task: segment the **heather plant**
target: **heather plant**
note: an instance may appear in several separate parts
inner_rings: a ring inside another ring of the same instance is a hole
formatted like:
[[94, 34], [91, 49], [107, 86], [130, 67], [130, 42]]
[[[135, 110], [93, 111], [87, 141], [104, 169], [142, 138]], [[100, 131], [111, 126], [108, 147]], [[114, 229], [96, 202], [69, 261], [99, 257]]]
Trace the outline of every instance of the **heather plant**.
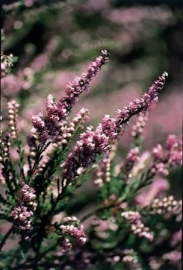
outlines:
[[[89, 109], [83, 108], [72, 118], [71, 113], [80, 96], [89, 91], [91, 81], [97, 76], [103, 66], [109, 62], [109, 55], [106, 50], [102, 50], [100, 55], [89, 65], [86, 71], [66, 85], [64, 95], [56, 99], [50, 92], [47, 97], [44, 109], [36, 114], [32, 115], [31, 122], [32, 127], [23, 140], [18, 128], [19, 116], [19, 104], [15, 99], [7, 102], [7, 115], [8, 129], [4, 123], [1, 130], [0, 161], [1, 165], [0, 216], [1, 221], [0, 242], [0, 267], [5, 270], [26, 269], [112, 269], [180, 269], [181, 253], [181, 218], [182, 202], [175, 199], [173, 195], [168, 194], [169, 187], [168, 176], [172, 169], [180, 166], [182, 161], [182, 138], [171, 134], [166, 138], [163, 144], [157, 144], [149, 150], [142, 149], [143, 133], [148, 119], [156, 104], [165, 84], [168, 74], [164, 71], [140, 98], [136, 98], [121, 108], [117, 108], [114, 116], [104, 115], [99, 124], [95, 126], [85, 124], [89, 117]], [[118, 155], [118, 145], [127, 129], [131, 118], [136, 118], [131, 130], [131, 144], [126, 155]], [[84, 197], [85, 201], [95, 199], [91, 208], [86, 211], [82, 211], [82, 215], [72, 215], [69, 208]], [[83, 186], [89, 183], [95, 186], [96, 196], [92, 198], [85, 196]]]
[[[131, 0], [128, 7], [123, 6], [124, 1], [93, 0], [81, 1], [20, 0], [2, 1], [2, 15], [4, 32], [1, 57], [1, 135], [0, 158], [0, 269], [168, 269], [181, 269], [181, 225], [180, 178], [182, 147], [181, 134], [180, 100], [182, 60], [180, 39], [182, 20], [182, 10], [163, 5], [151, 6], [131, 6]], [[165, 71], [143, 95], [144, 91], [165, 68], [170, 75], [166, 83], [166, 89], [162, 91], [167, 75]], [[97, 59], [88, 66], [88, 62], [95, 57], [102, 48], [106, 48]], [[83, 71], [87, 72], [73, 80], [74, 76]]]

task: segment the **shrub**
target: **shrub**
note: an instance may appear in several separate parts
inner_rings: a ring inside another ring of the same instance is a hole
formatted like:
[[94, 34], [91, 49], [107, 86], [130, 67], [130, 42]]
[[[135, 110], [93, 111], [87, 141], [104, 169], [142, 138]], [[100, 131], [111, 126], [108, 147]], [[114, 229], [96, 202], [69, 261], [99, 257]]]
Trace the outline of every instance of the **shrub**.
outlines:
[[[126, 106], [117, 109], [115, 116], [105, 115], [96, 128], [90, 125], [86, 127], [85, 123], [88, 119], [89, 111], [83, 107], [71, 120], [70, 114], [73, 107], [83, 92], [88, 92], [90, 83], [100, 70], [109, 60], [109, 55], [106, 50], [102, 50], [101, 55], [90, 64], [86, 72], [77, 77], [66, 86], [65, 95], [56, 100], [50, 92], [47, 98], [44, 111], [32, 116], [32, 128], [24, 141], [18, 129], [18, 112], [19, 104], [14, 100], [10, 100], [7, 104], [7, 116], [8, 128], [1, 132], [0, 160], [1, 166], [0, 216], [1, 222], [0, 246], [1, 252], [1, 269], [97, 269], [180, 269], [181, 217], [182, 202], [167, 194], [169, 187], [167, 176], [173, 168], [181, 165], [182, 157], [182, 140], [174, 135], [168, 135], [163, 145], [159, 144], [147, 151], [142, 149], [143, 133], [149, 115], [163, 88], [168, 74], [164, 72], [141, 97], [133, 100]], [[117, 154], [119, 140], [126, 130], [132, 117], [136, 118], [131, 133], [132, 142], [125, 158], [120, 158]], [[82, 216], [69, 214], [74, 205], [78, 208], [82, 201], [92, 200], [95, 198], [91, 210], [82, 210]], [[94, 191], [96, 196], [84, 194], [82, 187], [91, 182], [97, 187]], [[2, 56], [1, 68], [5, 77], [6, 66], [11, 66], [11, 57]], [[74, 137], [79, 133], [79, 138], [75, 142]]]

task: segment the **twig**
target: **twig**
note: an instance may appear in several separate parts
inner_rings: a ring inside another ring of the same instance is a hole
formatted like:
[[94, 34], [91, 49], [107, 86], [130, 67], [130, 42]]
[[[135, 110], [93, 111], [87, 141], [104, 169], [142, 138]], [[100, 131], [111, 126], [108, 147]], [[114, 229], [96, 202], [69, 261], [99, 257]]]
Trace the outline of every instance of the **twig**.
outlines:
[[0, 251], [1, 251], [6, 241], [11, 233], [12, 233], [13, 229], [14, 226], [12, 224], [12, 226], [5, 235], [0, 244]]

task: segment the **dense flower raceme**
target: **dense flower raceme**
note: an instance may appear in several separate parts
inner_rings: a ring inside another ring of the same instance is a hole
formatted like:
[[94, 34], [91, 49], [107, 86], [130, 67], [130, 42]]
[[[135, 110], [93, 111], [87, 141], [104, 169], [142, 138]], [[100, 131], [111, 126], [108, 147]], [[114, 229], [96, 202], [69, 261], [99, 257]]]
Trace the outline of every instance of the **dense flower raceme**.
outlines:
[[182, 203], [181, 199], [180, 201], [175, 200], [173, 196], [168, 196], [170, 197], [165, 197], [162, 199], [155, 198], [149, 206], [153, 214], [154, 213], [158, 213], [159, 215], [164, 214], [181, 214], [182, 208]]
[[[58, 233], [59, 237], [58, 238], [58, 245], [61, 247], [61, 251], [62, 255], [69, 251], [73, 246], [74, 245], [76, 245], [81, 246], [85, 244], [86, 240], [86, 234], [85, 234], [83, 225], [81, 224], [77, 217], [73, 216], [67, 216], [63, 217], [62, 216], [61, 225], [58, 226], [56, 223], [56, 229]], [[53, 226], [55, 225], [53, 221]]]
[[14, 208], [11, 213], [11, 217], [12, 217], [15, 228], [15, 231], [18, 231], [20, 234], [22, 238], [22, 240], [27, 240], [29, 239], [29, 235], [31, 228], [31, 218], [33, 215], [33, 211], [35, 210], [35, 206], [34, 202], [36, 198], [35, 191], [32, 187], [31, 189], [27, 184], [24, 184], [21, 189], [19, 195], [18, 201], [17, 204]]
[[142, 134], [147, 121], [148, 121], [148, 112], [147, 112], [143, 114], [141, 114], [139, 115], [137, 120], [135, 124], [133, 125], [131, 135], [133, 137], [136, 139], [138, 139], [141, 135]]
[[38, 115], [32, 117], [32, 121], [33, 125], [37, 132], [39, 141], [44, 142], [50, 139], [52, 142], [56, 142], [58, 137], [62, 135], [62, 131], [61, 130], [64, 125], [64, 122], [71, 111], [72, 108], [78, 99], [81, 93], [89, 90], [89, 84], [93, 77], [98, 73], [102, 66], [108, 62], [108, 55], [107, 51], [103, 50], [102, 55], [96, 58], [96, 60], [89, 65], [87, 72], [82, 74], [81, 77], [77, 77], [71, 82], [67, 85], [65, 90], [66, 96], [61, 98], [56, 102], [51, 94], [48, 96], [46, 106], [46, 115], [43, 115], [43, 113], [39, 113]]
[[[51, 94], [48, 96], [46, 106], [46, 115], [40, 113], [32, 117], [33, 126], [37, 132], [38, 140], [42, 142], [49, 140], [56, 142], [62, 135], [62, 129], [65, 123], [64, 122], [70, 112], [72, 107], [78, 99], [80, 94], [85, 91], [89, 90], [89, 84], [91, 80], [98, 72], [101, 68], [102, 65], [108, 62], [108, 55], [107, 51], [102, 51], [102, 56], [98, 57], [88, 68], [88, 72], [81, 75], [81, 77], [77, 77], [74, 81], [67, 85], [65, 90], [66, 96], [61, 98], [57, 103]], [[146, 111], [153, 101], [157, 101], [159, 92], [160, 92], [164, 85], [167, 74], [165, 71], [159, 78], [149, 89], [148, 93], [143, 95], [141, 99], [136, 99], [132, 102], [126, 107], [121, 110], [119, 109], [115, 118], [114, 119], [109, 116], [105, 116], [102, 121], [102, 128], [104, 133], [110, 137], [110, 140], [116, 138], [124, 125], [135, 114]]]
[[178, 140], [175, 135], [169, 135], [166, 141], [166, 144], [164, 150], [163, 147], [159, 144], [153, 148], [152, 152], [153, 162], [151, 168], [151, 176], [155, 175], [156, 174], [160, 174], [165, 176], [168, 175], [169, 171], [169, 169], [177, 165], [181, 165], [182, 163], [182, 140]]
[[132, 102], [130, 102], [128, 106], [123, 108], [122, 110], [117, 110], [115, 119], [109, 116], [110, 115], [105, 115], [98, 127], [94, 131], [93, 127], [89, 127], [86, 132], [82, 134], [73, 151], [68, 157], [66, 161], [62, 164], [63, 172], [62, 178], [71, 181], [79, 172], [84, 170], [95, 161], [97, 156], [107, 153], [109, 151], [110, 145], [113, 141], [117, 139], [119, 135], [124, 129], [126, 125], [132, 116], [139, 113], [146, 112], [152, 103], [157, 101], [159, 92], [161, 91], [164, 85], [167, 73], [163, 73], [159, 78], [149, 89], [148, 93], [143, 95], [141, 99], [136, 99]]
[[121, 215], [123, 217], [131, 224], [131, 229], [135, 235], [136, 234], [142, 237], [146, 238], [151, 241], [153, 240], [153, 235], [149, 230], [149, 228], [145, 227], [141, 220], [141, 216], [140, 216], [139, 212], [127, 211], [129, 212], [122, 212]]
[[13, 101], [8, 102], [8, 116], [10, 131], [11, 137], [15, 139], [17, 136], [17, 124], [18, 110], [19, 104], [15, 103], [17, 102], [13, 100]]

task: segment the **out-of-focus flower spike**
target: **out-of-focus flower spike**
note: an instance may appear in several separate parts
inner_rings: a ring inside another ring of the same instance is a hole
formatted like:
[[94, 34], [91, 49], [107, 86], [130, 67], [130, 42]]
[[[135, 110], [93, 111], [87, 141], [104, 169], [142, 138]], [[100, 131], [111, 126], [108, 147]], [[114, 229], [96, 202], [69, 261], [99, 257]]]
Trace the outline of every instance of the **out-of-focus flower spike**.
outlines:
[[135, 199], [136, 202], [142, 207], [146, 206], [151, 204], [151, 203], [154, 199], [156, 197], [164, 195], [164, 193], [168, 190], [170, 186], [168, 180], [161, 178], [157, 178], [159, 179], [155, 179], [149, 187], [145, 190], [139, 194], [137, 196]]
[[140, 237], [146, 238], [147, 240], [152, 241], [153, 239], [153, 233], [151, 232], [150, 231], [148, 227], [145, 227], [141, 220], [141, 216], [139, 212], [129, 211], [125, 212], [122, 212], [121, 215], [124, 218], [130, 223], [132, 232]]
[[16, 139], [17, 137], [17, 126], [18, 110], [19, 104], [14, 100], [11, 101], [7, 103], [8, 113], [8, 122], [10, 130], [10, 134], [13, 139]]
[[98, 187], [102, 187], [103, 186], [105, 182], [110, 182], [111, 178], [111, 162], [113, 159], [114, 158], [117, 146], [117, 143], [113, 143], [111, 146], [111, 151], [107, 154], [105, 156], [101, 161], [93, 166], [95, 168], [94, 175], [94, 185], [95, 183]]
[[155, 176], [156, 174], [160, 174], [166, 176], [169, 174], [169, 171], [172, 167], [183, 164], [182, 163], [182, 151], [181, 142], [179, 142], [175, 135], [169, 135], [166, 141], [165, 149], [164, 150], [160, 144], [159, 144], [155, 147], [154, 147], [152, 151], [153, 163], [151, 167], [151, 176]]
[[129, 153], [128, 153], [125, 161], [124, 166], [125, 173], [127, 173], [131, 171], [136, 161], [138, 161], [139, 157], [139, 148], [137, 147], [130, 149]]
[[9, 139], [10, 141], [10, 134], [8, 133], [2, 134], [2, 133], [1, 131], [0, 146], [0, 161], [4, 161], [3, 162], [7, 160], [8, 159], [9, 159], [10, 142]]
[[134, 139], [138, 140], [136, 139], [140, 138], [143, 132], [145, 126], [148, 120], [148, 112], [147, 112], [143, 114], [141, 114], [139, 115], [136, 122], [135, 123], [132, 127], [132, 130], [131, 135]]
[[177, 146], [177, 139], [175, 135], [171, 134], [172, 135], [169, 135], [166, 141], [166, 147], [168, 151], [169, 151]]
[[156, 198], [153, 200], [149, 207], [150, 207], [150, 212], [154, 214], [160, 214], [158, 215], [165, 214], [177, 215], [180, 214], [182, 211], [182, 203], [181, 199], [180, 201], [175, 200], [173, 196], [168, 196], [170, 197], [163, 197], [162, 199]]

